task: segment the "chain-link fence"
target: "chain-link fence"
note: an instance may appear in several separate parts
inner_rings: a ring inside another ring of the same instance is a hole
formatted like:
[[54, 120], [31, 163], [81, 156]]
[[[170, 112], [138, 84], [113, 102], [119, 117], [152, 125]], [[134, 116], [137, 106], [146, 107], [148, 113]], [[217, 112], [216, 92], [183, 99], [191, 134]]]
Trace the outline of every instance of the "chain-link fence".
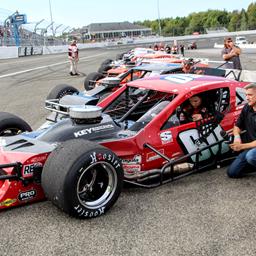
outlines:
[[0, 8], [0, 46], [45, 46], [64, 45], [68, 43], [69, 33], [72, 29], [70, 27], [63, 24], [58, 24], [53, 22], [49, 22], [43, 19], [43, 20], [36, 22], [31, 22], [27, 23], [17, 26], [12, 23], [12, 15], [19, 12], [12, 13], [14, 12]]

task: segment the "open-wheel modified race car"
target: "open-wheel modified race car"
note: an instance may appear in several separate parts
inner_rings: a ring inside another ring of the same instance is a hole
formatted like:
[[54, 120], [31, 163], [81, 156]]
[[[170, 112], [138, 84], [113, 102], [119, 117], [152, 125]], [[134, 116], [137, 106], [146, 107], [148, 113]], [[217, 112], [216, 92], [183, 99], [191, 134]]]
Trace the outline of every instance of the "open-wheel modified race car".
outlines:
[[[132, 81], [119, 89], [95, 106], [61, 104], [53, 100], [46, 100], [47, 108], [55, 114], [55, 118], [47, 122], [38, 130], [20, 133], [25, 130], [30, 130], [29, 125], [23, 120], [13, 115], [5, 113], [0, 114], [0, 186], [0, 210], [48, 198], [59, 208], [71, 215], [80, 218], [89, 218], [101, 215], [113, 206], [121, 193], [123, 181], [136, 185], [149, 188], [161, 185], [189, 174], [213, 167], [222, 159], [230, 154], [228, 145], [224, 143], [226, 136], [225, 132], [231, 129], [245, 102], [245, 95], [242, 87], [247, 84], [218, 77], [187, 74], [177, 74], [158, 76]], [[196, 122], [183, 123], [179, 118], [180, 111], [191, 96], [200, 94], [212, 111], [207, 118]]]

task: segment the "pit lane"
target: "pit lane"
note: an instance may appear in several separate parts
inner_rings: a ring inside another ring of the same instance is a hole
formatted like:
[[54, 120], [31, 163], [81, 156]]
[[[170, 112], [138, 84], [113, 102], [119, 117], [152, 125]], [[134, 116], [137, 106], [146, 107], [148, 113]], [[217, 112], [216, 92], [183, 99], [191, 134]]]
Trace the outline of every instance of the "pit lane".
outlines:
[[[0, 255], [197, 255], [256, 255], [255, 237], [256, 225], [256, 177], [250, 176], [240, 180], [231, 180], [226, 177], [225, 168], [214, 170], [194, 175], [152, 190], [133, 188], [125, 188], [115, 206], [105, 215], [99, 218], [83, 221], [71, 218], [59, 210], [48, 201], [38, 203], [1, 212], [0, 219], [1, 230]], [[43, 122], [47, 112], [44, 108], [44, 100], [51, 88], [60, 83], [70, 84], [81, 90], [83, 89], [83, 82], [85, 75], [96, 70], [105, 58], [115, 58], [120, 49], [92, 49], [80, 52], [81, 60], [79, 64], [80, 77], [70, 77], [66, 54], [46, 56], [36, 56], [14, 60], [0, 60], [0, 76], [27, 70], [31, 71], [0, 78], [0, 101], [1, 111], [7, 111], [15, 114], [25, 119], [35, 129]], [[220, 50], [212, 49], [200, 49], [186, 52], [186, 56], [207, 57], [214, 60], [220, 60]], [[241, 58], [244, 68], [255, 70], [256, 66], [255, 60], [256, 54], [243, 54]], [[64, 62], [54, 66], [50, 64]], [[41, 69], [34, 69], [42, 66], [46, 67]]]

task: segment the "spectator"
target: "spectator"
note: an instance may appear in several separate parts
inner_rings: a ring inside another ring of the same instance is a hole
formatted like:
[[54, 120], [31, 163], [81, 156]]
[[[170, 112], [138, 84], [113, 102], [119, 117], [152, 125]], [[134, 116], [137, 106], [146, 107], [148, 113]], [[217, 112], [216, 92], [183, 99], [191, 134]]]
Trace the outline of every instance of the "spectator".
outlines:
[[159, 49], [158, 44], [154, 44], [153, 50], [156, 51], [160, 50]]
[[[232, 38], [229, 37], [224, 39], [224, 47], [221, 52], [223, 60], [227, 61], [225, 67], [231, 69], [236, 69], [241, 70], [242, 68], [240, 60], [241, 49], [238, 46], [234, 45]], [[229, 63], [230, 62], [232, 63]]]
[[78, 75], [80, 74], [77, 71], [77, 65], [79, 60], [79, 56], [77, 44], [76, 40], [73, 40], [69, 46], [68, 49], [68, 57], [70, 61], [70, 74], [71, 76]]
[[[232, 144], [230, 144], [231, 149], [237, 152], [241, 152], [229, 167], [227, 173], [230, 178], [238, 178], [242, 177], [245, 171], [252, 167], [255, 172], [256, 170], [256, 83], [252, 83], [244, 87], [246, 91], [246, 98], [248, 102], [244, 107], [233, 129], [234, 140]], [[241, 131], [247, 131], [241, 136]]]
[[165, 52], [168, 54], [172, 53], [171, 52], [171, 47], [167, 44], [165, 47]]
[[180, 52], [183, 57], [184, 57], [184, 45], [182, 43], [180, 46]]
[[195, 64], [193, 58], [189, 58], [189, 59], [183, 61], [183, 65], [182, 70], [183, 73], [195, 73], [195, 69], [194, 66]]

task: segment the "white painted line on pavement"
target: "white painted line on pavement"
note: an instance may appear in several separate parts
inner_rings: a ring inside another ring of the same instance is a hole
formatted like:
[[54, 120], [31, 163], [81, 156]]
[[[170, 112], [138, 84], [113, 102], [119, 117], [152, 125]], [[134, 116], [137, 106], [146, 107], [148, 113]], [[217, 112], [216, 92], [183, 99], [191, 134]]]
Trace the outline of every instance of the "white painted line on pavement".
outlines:
[[[50, 67], [51, 67], [64, 64], [67, 63], [69, 63], [69, 61], [63, 61], [65, 62], [60, 62], [48, 65], [36, 67], [36, 68], [29, 69], [25, 70], [12, 73], [6, 74], [7, 75], [2, 75], [1, 74], [0, 79], [3, 78], [17, 75], [33, 71], [43, 69]], [[89, 59], [94, 58], [94, 57], [103, 55], [106, 53], [102, 53], [100, 54], [99, 54], [91, 56], [84, 57], [80, 58], [80, 60]]]

